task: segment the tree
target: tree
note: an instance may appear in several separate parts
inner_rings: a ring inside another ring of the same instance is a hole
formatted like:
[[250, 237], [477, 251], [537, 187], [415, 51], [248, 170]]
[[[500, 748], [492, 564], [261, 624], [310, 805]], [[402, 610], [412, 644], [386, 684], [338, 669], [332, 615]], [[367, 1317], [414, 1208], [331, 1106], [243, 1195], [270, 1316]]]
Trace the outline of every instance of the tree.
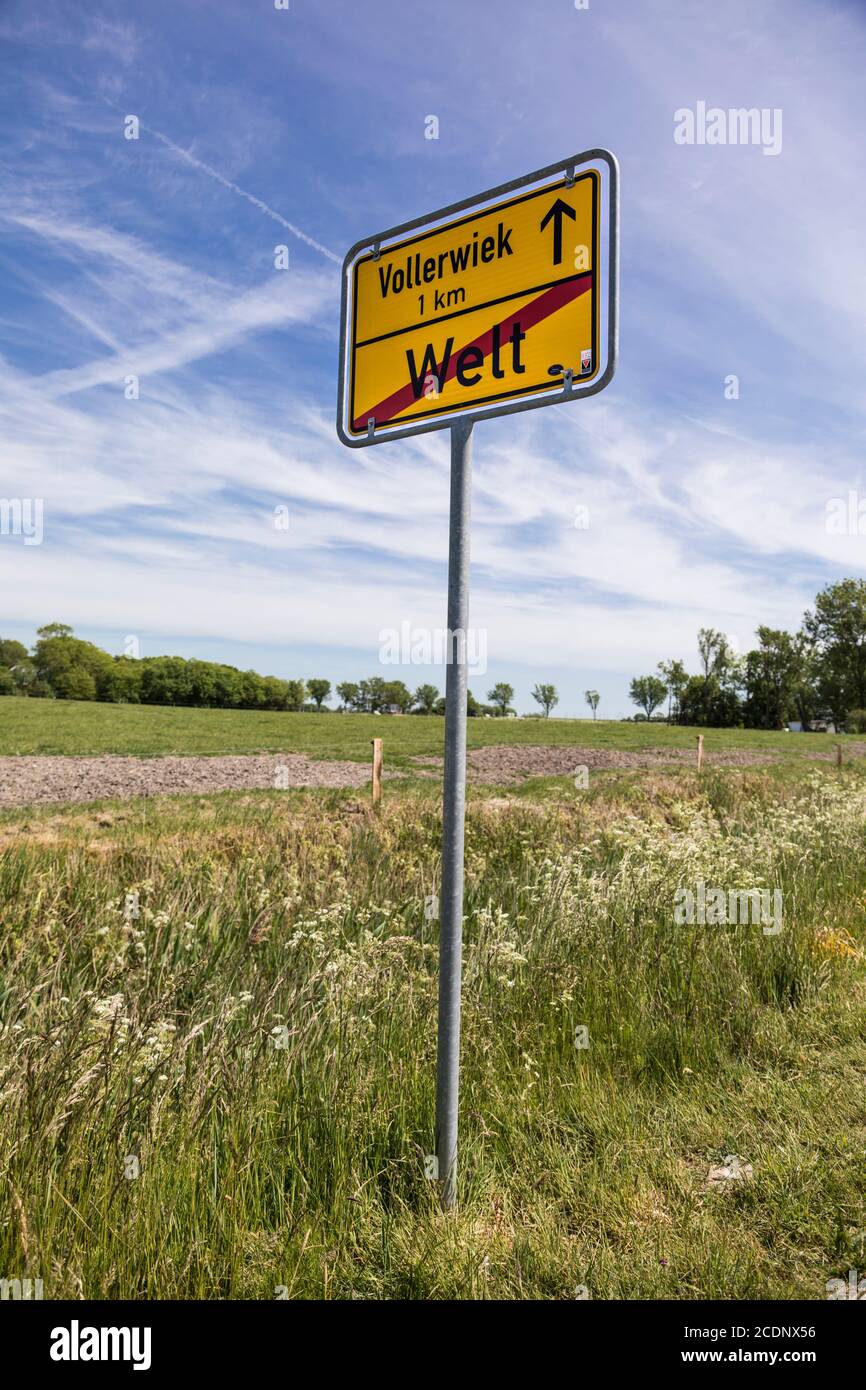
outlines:
[[36, 678], [35, 670], [29, 659], [28, 651], [25, 645], [13, 639], [0, 639], [0, 694], [7, 695], [29, 693], [28, 688]]
[[97, 699], [105, 701], [119, 703], [139, 703], [141, 698], [141, 682], [142, 674], [140, 661], [124, 656], [115, 656], [110, 667], [106, 669], [99, 681], [97, 689]]
[[823, 589], [816, 598], [815, 611], [804, 614], [803, 633], [814, 648], [816, 684], [819, 702], [831, 711], [838, 728], [850, 709], [866, 707], [866, 580], [846, 579]]
[[322, 704], [329, 698], [331, 691], [331, 684], [329, 680], [318, 678], [313, 678], [307, 682], [307, 689], [311, 698], [315, 703], [317, 710], [321, 710]]
[[16, 692], [21, 695], [30, 695], [35, 694], [40, 684], [35, 665], [29, 660], [24, 660], [17, 663], [10, 672]]
[[[184, 688], [185, 699], [189, 704], [204, 707], [215, 707], [218, 703], [217, 697], [219, 674], [219, 667], [211, 663], [191, 659], [186, 666]], [[244, 693], [243, 704], [248, 703], [247, 695], [251, 687], [247, 674], [242, 680], [241, 687]]]
[[263, 707], [269, 710], [285, 710], [287, 706], [288, 684], [285, 680], [271, 676], [267, 676], [262, 679], [263, 695]]
[[711, 628], [700, 628], [698, 635], [698, 646], [704, 673], [688, 678], [678, 662], [674, 664], [678, 695], [677, 699], [678, 723], [716, 727], [733, 727], [741, 724], [743, 712], [740, 695], [745, 679], [745, 661], [736, 654], [723, 634]]
[[584, 697], [586, 702], [592, 710], [593, 714], [593, 718], [595, 721], [597, 708], [600, 701], [600, 697], [599, 692], [592, 690], [588, 690], [584, 692]]
[[305, 683], [302, 679], [285, 681], [286, 689], [286, 708], [291, 711], [298, 711], [302, 709], [304, 703], [306, 691]]
[[703, 666], [703, 673], [706, 678], [715, 670], [728, 648], [727, 640], [725, 635], [711, 628], [700, 628], [698, 634], [698, 648]]
[[359, 703], [360, 699], [360, 689], [358, 684], [354, 682], [342, 682], [336, 686], [336, 692], [344, 707], [356, 710], [360, 707]]
[[553, 684], [536, 684], [532, 692], [532, 697], [541, 705], [544, 710], [545, 717], [549, 718], [550, 710], [558, 704], [559, 700], [558, 692]]
[[97, 698], [98, 687], [110, 671], [113, 664], [111, 656], [93, 644], [74, 637], [71, 627], [61, 624], [51, 624], [38, 629], [38, 638], [34, 651], [33, 663], [39, 683], [46, 686], [58, 697], [68, 699], [93, 700]]
[[504, 717], [514, 696], [514, 691], [512, 687], [506, 683], [500, 682], [495, 685], [493, 689], [488, 692], [488, 698], [497, 708], [499, 715]]
[[667, 687], [664, 682], [654, 675], [641, 677], [631, 680], [629, 692], [631, 701], [644, 710], [646, 719], [651, 719], [654, 710], [663, 703], [667, 693]]
[[810, 684], [808, 645], [804, 638], [760, 625], [757, 630], [759, 646], [746, 654], [744, 678], [746, 693], [744, 715], [747, 726], [765, 729], [782, 729], [792, 712], [802, 706], [805, 684]]
[[372, 713], [379, 713], [387, 701], [386, 696], [386, 681], [380, 675], [366, 680], [362, 680], [359, 684], [359, 696], [361, 703], [361, 708]]
[[405, 714], [411, 707], [414, 698], [402, 680], [398, 680], [385, 682], [383, 694], [383, 707], [395, 707]]
[[96, 700], [96, 684], [91, 673], [81, 666], [72, 666], [58, 674], [53, 684], [54, 694], [61, 699], [92, 701]]
[[[243, 686], [241, 673], [234, 668], [226, 665], [218, 665], [214, 667], [213, 678], [213, 698], [215, 707], [224, 708], [237, 708], [241, 705], [243, 694]], [[285, 699], [285, 690], [283, 686], [281, 697], [280, 709], [286, 708]]]
[[[249, 670], [241, 673], [241, 707], [249, 709], [258, 709], [264, 707], [266, 695], [263, 678], [255, 671]], [[200, 663], [206, 666], [211, 663]], [[194, 700], [191, 695], [190, 702]]]
[[[182, 658], [163, 656], [142, 659], [141, 698], [143, 703], [169, 705], [189, 705], [190, 674], [187, 669], [187, 664]], [[218, 686], [221, 690], [220, 707], [236, 707], [239, 703], [240, 686], [238, 681], [232, 680], [232, 698], [228, 698], [227, 681], [229, 668], [220, 668]]]
[[0, 639], [0, 667], [9, 669], [19, 662], [28, 660], [28, 650], [24, 644], [13, 639]]
[[440, 697], [438, 689], [431, 684], [423, 684], [416, 689], [414, 700], [416, 705], [421, 713], [428, 715], [433, 713]]
[[681, 695], [679, 711], [679, 722], [685, 725], [716, 727], [735, 727], [741, 723], [742, 710], [737, 687], [739, 665], [723, 682], [717, 675], [711, 673], [708, 677], [698, 675], [690, 677]]
[[679, 707], [682, 694], [687, 684], [689, 677], [682, 662], [677, 660], [671, 660], [667, 662], [659, 662], [657, 668], [665, 682], [668, 693], [668, 722], [679, 719]]

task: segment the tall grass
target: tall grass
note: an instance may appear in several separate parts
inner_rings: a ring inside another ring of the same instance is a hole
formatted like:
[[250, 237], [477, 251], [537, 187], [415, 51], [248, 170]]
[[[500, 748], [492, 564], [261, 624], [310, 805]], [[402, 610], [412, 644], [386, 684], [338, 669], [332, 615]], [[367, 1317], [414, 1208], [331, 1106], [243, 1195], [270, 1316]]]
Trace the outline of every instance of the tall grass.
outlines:
[[[93, 815], [79, 812], [10, 832], [0, 866], [3, 980], [0, 990], [0, 1276], [43, 1278], [46, 1297], [98, 1297], [571, 1298], [584, 1286], [592, 1297], [823, 1297], [825, 1281], [846, 1269], [866, 1231], [864, 935], [866, 780], [853, 771], [786, 787], [756, 773], [647, 780], [621, 804], [472, 805], [468, 822], [460, 1213], [445, 1218], [423, 1170], [434, 1127], [437, 928], [423, 910], [438, 881], [438, 812], [422, 798], [396, 793], [377, 815], [334, 795], [264, 793]], [[674, 890], [701, 880], [727, 887], [781, 887], [784, 930], [770, 937], [757, 926], [675, 926]], [[732, 1152], [754, 1167], [752, 1180], [708, 1186], [708, 1168]]]

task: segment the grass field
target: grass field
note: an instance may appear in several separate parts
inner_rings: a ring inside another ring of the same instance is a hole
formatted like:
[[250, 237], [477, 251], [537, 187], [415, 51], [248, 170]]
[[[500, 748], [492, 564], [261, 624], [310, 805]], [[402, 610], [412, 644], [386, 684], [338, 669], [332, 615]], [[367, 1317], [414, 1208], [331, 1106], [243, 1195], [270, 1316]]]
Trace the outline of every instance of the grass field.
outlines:
[[[384, 738], [390, 766], [404, 767], [413, 756], [442, 754], [445, 721], [440, 717], [349, 715], [193, 709], [6, 697], [0, 700], [0, 755], [48, 754], [79, 755], [108, 753], [147, 756], [191, 754], [212, 755], [283, 751], [304, 753], [314, 757], [369, 761], [371, 737]], [[598, 720], [486, 719], [469, 719], [466, 738], [470, 748], [516, 744], [582, 745], [633, 750], [661, 747], [694, 749], [697, 729], [665, 725]], [[837, 741], [851, 741], [851, 737], [718, 729], [704, 731], [715, 747], [779, 751], [793, 758], [827, 750]]]
[[[440, 825], [437, 784], [392, 784], [378, 813], [352, 792], [260, 792], [4, 814], [0, 863], [2, 982], [0, 989], [0, 1268], [7, 1277], [42, 1277], [46, 1297], [241, 1297], [574, 1299], [584, 1287], [592, 1298], [824, 1298], [826, 1281], [862, 1261], [866, 1238], [866, 772], [818, 763], [787, 777], [775, 769], [674, 770], [608, 775], [581, 794], [567, 778], [543, 780], [506, 797], [471, 791], [468, 817], [461, 1207], [446, 1218], [423, 1171], [434, 1124], [437, 928], [424, 906], [437, 887]], [[244, 751], [275, 746], [366, 759], [372, 730], [407, 752], [437, 751], [442, 721], [168, 711], [4, 700], [4, 751]], [[674, 889], [697, 883], [782, 889], [784, 927], [674, 925]], [[471, 740], [522, 739], [693, 741], [695, 731], [611, 724], [470, 721]], [[753, 1176], [711, 1185], [708, 1171], [734, 1154]], [[790, 747], [793, 736], [732, 734], [733, 742]]]

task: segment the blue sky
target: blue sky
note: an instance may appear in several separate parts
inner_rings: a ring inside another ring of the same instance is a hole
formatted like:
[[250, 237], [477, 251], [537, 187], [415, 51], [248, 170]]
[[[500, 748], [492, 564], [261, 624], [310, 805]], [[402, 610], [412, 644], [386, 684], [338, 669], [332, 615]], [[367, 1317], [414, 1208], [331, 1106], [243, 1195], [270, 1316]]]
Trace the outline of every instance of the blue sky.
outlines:
[[[864, 536], [827, 533], [827, 501], [866, 488], [863, 471], [866, 167], [862, 125], [866, 7], [823, 0], [695, 5], [688, 0], [594, 0], [582, 11], [570, 0], [485, 0], [412, 8], [392, 0], [292, 0], [287, 12], [264, 0], [41, 7], [4, 0], [0, 228], [0, 496], [44, 498], [43, 544], [0, 535], [1, 633], [31, 641], [37, 624], [58, 619], [115, 652], [134, 634], [142, 652], [205, 656], [286, 676], [401, 676], [413, 687], [443, 672], [378, 664], [382, 629], [444, 625], [448, 486], [447, 432], [351, 451], [334, 434], [341, 256], [358, 238], [596, 145], [619, 157], [622, 192], [621, 356], [614, 384], [595, 398], [476, 426], [471, 624], [487, 631], [488, 673], [469, 681], [477, 695], [506, 678], [526, 711], [537, 679], [560, 687], [560, 714], [584, 714], [583, 690], [596, 686], [608, 718], [629, 712], [628, 679], [673, 656], [696, 668], [695, 631], [711, 624], [748, 649], [757, 623], [794, 627], [821, 584], [864, 571]], [[782, 110], [782, 147], [677, 145], [673, 112], [697, 104]], [[274, 247], [289, 245], [290, 270], [274, 270]], [[138, 141], [123, 138], [128, 114], [142, 123]], [[439, 140], [425, 140], [425, 117], [439, 117]], [[725, 377], [739, 377], [739, 400], [725, 399]], [[288, 530], [274, 528], [274, 507], [288, 507]], [[139, 399], [124, 398], [128, 375], [139, 377]], [[588, 529], [573, 526], [579, 506], [589, 508]]]

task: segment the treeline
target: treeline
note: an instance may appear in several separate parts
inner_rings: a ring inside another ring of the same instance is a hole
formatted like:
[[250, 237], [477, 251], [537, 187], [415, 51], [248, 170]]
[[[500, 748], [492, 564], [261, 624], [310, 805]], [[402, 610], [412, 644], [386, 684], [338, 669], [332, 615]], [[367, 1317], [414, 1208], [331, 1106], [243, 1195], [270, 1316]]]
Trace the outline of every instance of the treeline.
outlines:
[[169, 656], [137, 658], [110, 655], [96, 645], [75, 637], [71, 628], [62, 624], [51, 624], [38, 629], [36, 643], [31, 653], [21, 642], [0, 639], [0, 693], [77, 700], [243, 709], [300, 710], [308, 696], [321, 704], [331, 690], [329, 681], [285, 680], [216, 663]]
[[656, 674], [632, 680], [629, 695], [648, 720], [667, 705], [667, 718], [674, 723], [715, 727], [741, 727], [772, 730], [784, 728], [790, 720], [805, 726], [831, 720], [837, 729], [866, 732], [866, 580], [847, 579], [822, 589], [796, 634], [760, 625], [757, 630], [758, 645], [743, 656], [733, 651], [725, 635], [710, 628], [701, 628], [697, 639], [702, 671], [689, 675], [681, 661], [659, 661]]
[[[846, 579], [822, 589], [796, 634], [762, 625], [757, 629], [758, 645], [743, 655], [734, 651], [725, 635], [711, 628], [701, 628], [697, 637], [701, 671], [691, 675], [680, 660], [659, 661], [656, 674], [633, 678], [629, 695], [647, 720], [666, 708], [667, 720], [686, 725], [780, 729], [796, 719], [805, 727], [826, 720], [851, 731], [866, 732], [866, 580]], [[286, 680], [217, 663], [168, 656], [140, 658], [110, 655], [94, 644], [75, 637], [72, 628], [60, 623], [40, 627], [32, 652], [15, 640], [0, 640], [0, 693], [66, 699], [221, 708], [284, 710], [324, 710], [332, 687], [328, 679]], [[342, 709], [372, 713], [444, 714], [444, 699], [435, 685], [422, 684], [412, 693], [402, 681], [378, 677], [336, 685]], [[486, 705], [468, 694], [468, 714], [475, 716], [512, 714], [513, 687], [501, 681], [488, 692]], [[553, 684], [538, 684], [531, 693], [546, 717], [560, 698]], [[588, 690], [584, 695], [595, 717], [600, 695]]]
[[[393, 712], [427, 715], [445, 713], [445, 698], [433, 684], [421, 684], [413, 694], [401, 680], [386, 681], [382, 676], [356, 682], [345, 682], [337, 685], [336, 692], [344, 708], [356, 712], [376, 713]], [[471, 691], [467, 691], [467, 711], [469, 716], [483, 716], [500, 717], [515, 713], [511, 706], [514, 694], [513, 688], [505, 683], [498, 683], [488, 693], [489, 704], [484, 704], [475, 699]]]
[[[299, 711], [304, 710], [326, 711], [332, 685], [327, 679], [287, 680], [212, 662], [169, 656], [137, 658], [111, 655], [92, 643], [75, 637], [72, 627], [56, 623], [39, 628], [32, 652], [19, 641], [0, 639], [0, 694], [62, 699], [200, 707]], [[372, 713], [393, 712], [423, 714], [444, 714], [444, 699], [435, 685], [423, 684], [413, 694], [402, 681], [377, 677], [338, 685], [336, 692], [346, 710]], [[513, 688], [503, 683], [489, 691], [490, 705], [483, 705], [468, 694], [468, 711], [473, 715], [512, 713]]]

